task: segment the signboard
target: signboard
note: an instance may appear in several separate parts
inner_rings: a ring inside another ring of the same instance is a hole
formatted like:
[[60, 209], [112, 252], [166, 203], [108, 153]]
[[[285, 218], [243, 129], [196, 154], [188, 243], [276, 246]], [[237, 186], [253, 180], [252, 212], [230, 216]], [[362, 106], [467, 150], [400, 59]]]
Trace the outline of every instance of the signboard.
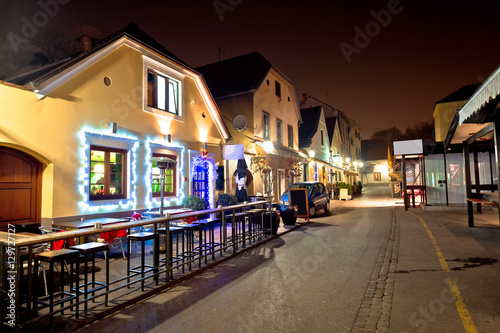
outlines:
[[413, 140], [397, 141], [393, 142], [394, 151], [394, 155], [401, 155], [418, 154], [422, 154], [423, 152], [423, 144], [421, 139], [417, 139], [419, 140]]
[[294, 189], [289, 189], [289, 197], [290, 205], [293, 206], [297, 206], [298, 208], [297, 213], [297, 217], [303, 217], [308, 220], [307, 221], [309, 224], [309, 211], [307, 193], [307, 189], [305, 188], [292, 188]]
[[225, 160], [235, 160], [244, 159], [244, 145], [240, 144], [242, 145], [226, 145], [222, 147], [222, 159]]

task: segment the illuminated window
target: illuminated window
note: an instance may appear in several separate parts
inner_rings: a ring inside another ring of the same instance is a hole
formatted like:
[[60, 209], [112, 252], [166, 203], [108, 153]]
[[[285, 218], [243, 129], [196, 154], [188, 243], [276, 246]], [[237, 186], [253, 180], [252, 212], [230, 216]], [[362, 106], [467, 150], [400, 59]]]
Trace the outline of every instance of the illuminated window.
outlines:
[[127, 151], [125, 150], [105, 147], [91, 146], [90, 149], [90, 173], [89, 200], [118, 199], [126, 198], [126, 171]]
[[288, 146], [289, 148], [293, 148], [293, 127], [289, 125], [288, 126]]
[[314, 179], [315, 181], [319, 181], [318, 168], [318, 164], [316, 163], [314, 163]]
[[277, 120], [277, 124], [276, 122], [277, 128], [277, 143], [279, 144], [283, 144], [282, 126], [282, 122], [281, 120]]
[[[165, 178], [163, 191], [163, 195], [167, 197], [176, 195], [176, 169], [177, 164], [173, 162], [170, 168], [165, 169]], [[152, 165], [152, 189], [153, 197], [161, 197], [161, 174], [160, 170], [157, 166], [157, 162], [153, 160]], [[153, 157], [167, 157], [171, 159], [175, 160], [178, 158], [174, 155], [170, 155], [153, 153]]]
[[179, 116], [179, 82], [168, 77], [162, 75], [152, 70], [148, 70], [147, 81], [147, 100], [148, 106], [168, 112]]
[[263, 139], [266, 140], [270, 140], [270, 115], [265, 112], [262, 113], [263, 132]]
[[379, 172], [374, 172], [374, 179], [375, 181], [379, 181], [383, 180], [381, 178], [381, 173]]

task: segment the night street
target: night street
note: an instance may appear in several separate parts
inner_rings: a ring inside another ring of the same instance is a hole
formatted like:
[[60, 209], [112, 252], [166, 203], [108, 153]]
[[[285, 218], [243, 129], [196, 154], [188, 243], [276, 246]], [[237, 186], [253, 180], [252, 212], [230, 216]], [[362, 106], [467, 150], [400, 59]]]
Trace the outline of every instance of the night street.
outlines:
[[[500, 235], [500, 228], [487, 221], [497, 216], [497, 210], [485, 211], [474, 230], [466, 227], [466, 210], [423, 212], [419, 207], [409, 211], [422, 217], [437, 242], [451, 271], [447, 273], [442, 269], [433, 244], [421, 221], [401, 206], [394, 208], [394, 203], [400, 199], [390, 199], [390, 188], [385, 187], [365, 187], [363, 196], [351, 201], [335, 201], [332, 212], [315, 218], [311, 224], [302, 227], [159, 295], [84, 328], [81, 332], [103, 331], [196, 332], [460, 332], [491, 332], [500, 330], [500, 320], [493, 315], [498, 302], [498, 268], [499, 246], [495, 241]], [[446, 282], [449, 277], [455, 282], [473, 321], [463, 324]]]

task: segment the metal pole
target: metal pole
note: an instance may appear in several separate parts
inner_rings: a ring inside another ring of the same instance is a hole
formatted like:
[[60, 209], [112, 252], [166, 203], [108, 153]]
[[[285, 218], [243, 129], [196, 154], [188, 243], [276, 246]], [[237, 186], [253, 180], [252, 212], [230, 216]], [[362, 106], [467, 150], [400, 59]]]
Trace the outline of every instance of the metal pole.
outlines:
[[164, 199], [164, 190], [165, 172], [165, 168], [161, 168], [160, 170], [161, 174], [161, 191], [160, 189], [161, 197], [160, 213], [160, 217], [163, 217]]
[[406, 172], [406, 164], [405, 155], [402, 155], [402, 173], [403, 191], [403, 195], [404, 201], [405, 211], [408, 211], [408, 203], [407, 190], [406, 185], [407, 187]]

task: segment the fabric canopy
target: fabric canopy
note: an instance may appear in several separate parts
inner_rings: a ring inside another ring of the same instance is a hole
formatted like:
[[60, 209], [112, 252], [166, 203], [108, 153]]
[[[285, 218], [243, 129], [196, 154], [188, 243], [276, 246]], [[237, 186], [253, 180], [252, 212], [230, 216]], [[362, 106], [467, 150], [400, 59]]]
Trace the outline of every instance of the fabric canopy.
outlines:
[[469, 100], [465, 106], [459, 111], [459, 125], [462, 125], [466, 119], [467, 119], [483, 107], [488, 104], [490, 100], [494, 99], [500, 95], [500, 67], [498, 67], [479, 88]]

